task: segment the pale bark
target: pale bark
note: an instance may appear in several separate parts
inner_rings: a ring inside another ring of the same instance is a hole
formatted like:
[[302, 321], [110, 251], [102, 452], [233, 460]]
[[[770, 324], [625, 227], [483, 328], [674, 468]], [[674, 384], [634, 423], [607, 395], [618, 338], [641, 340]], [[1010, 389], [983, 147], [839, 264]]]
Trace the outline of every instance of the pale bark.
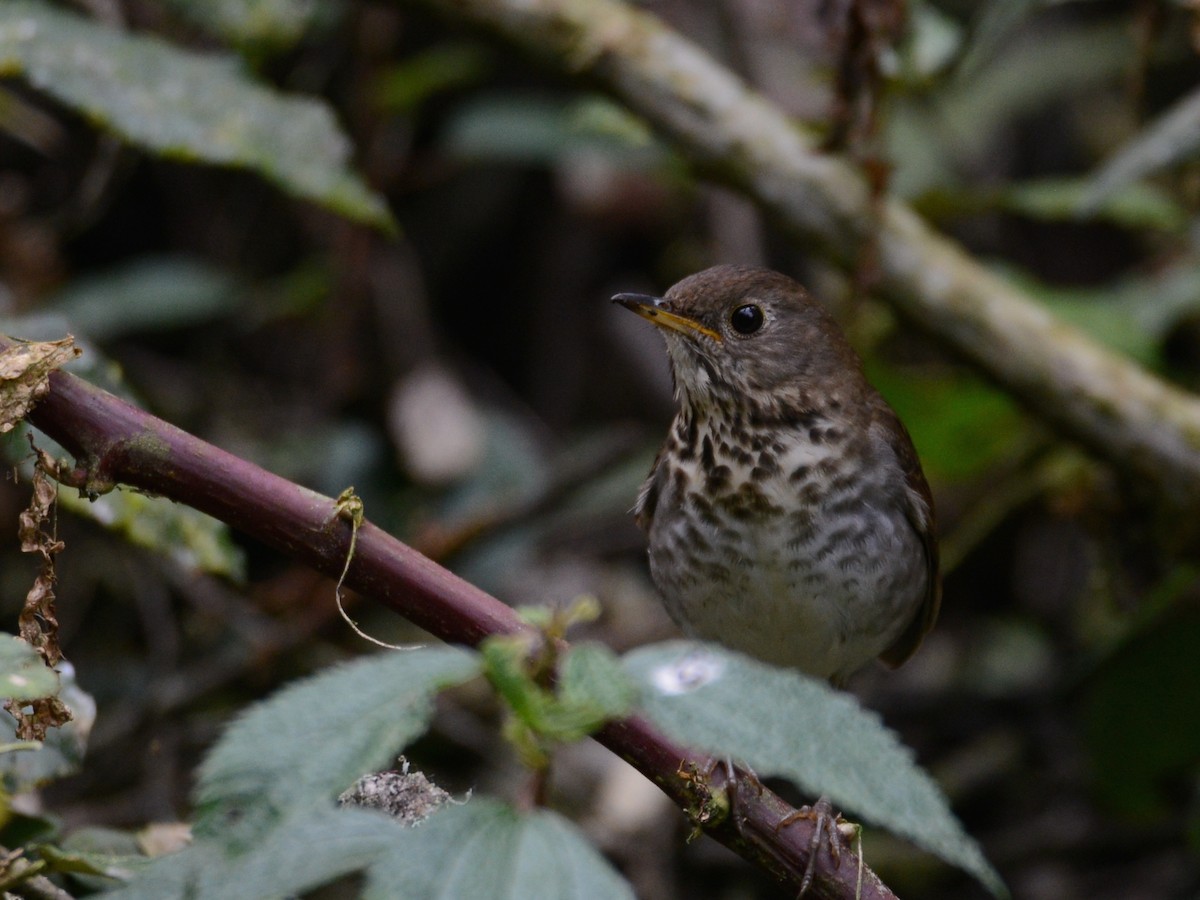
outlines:
[[1102, 459], [1147, 484], [1172, 507], [1186, 508], [1200, 499], [1200, 398], [1171, 385], [1055, 318], [1028, 295], [988, 269], [896, 200], [874, 201], [863, 178], [846, 161], [818, 152], [813, 137], [706, 53], [653, 16], [614, 0], [415, 0], [455, 22], [480, 27], [565, 72], [600, 86], [653, 126], [659, 134], [708, 175], [733, 186], [756, 201], [806, 248], [844, 265], [853, 265], [866, 241], [876, 241], [880, 294], [905, 316], [955, 350], [1034, 413]]

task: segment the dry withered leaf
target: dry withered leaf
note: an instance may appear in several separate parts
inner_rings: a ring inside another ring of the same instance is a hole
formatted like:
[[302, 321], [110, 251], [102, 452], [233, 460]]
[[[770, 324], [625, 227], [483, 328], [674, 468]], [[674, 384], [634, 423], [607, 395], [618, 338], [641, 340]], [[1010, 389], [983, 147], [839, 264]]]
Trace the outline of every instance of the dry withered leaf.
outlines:
[[16, 735], [19, 740], [44, 740], [49, 729], [62, 726], [73, 719], [72, 711], [57, 697], [49, 697], [31, 701], [10, 700], [5, 703], [5, 707], [16, 720]]
[[54, 607], [56, 575], [54, 558], [65, 546], [54, 534], [53, 516], [57, 487], [39, 463], [34, 468], [32, 483], [33, 489], [30, 505], [19, 517], [19, 534], [22, 552], [37, 553], [43, 558], [40, 570], [27, 595], [19, 620], [20, 636], [37, 649], [50, 667], [55, 665], [63, 658], [57, 639], [58, 624]]
[[[18, 532], [22, 551], [41, 555], [41, 566], [33, 584], [27, 594], [19, 619], [20, 637], [39, 651], [47, 666], [53, 667], [61, 661], [62, 653], [58, 641], [58, 624], [54, 602], [56, 581], [55, 556], [65, 546], [54, 534], [54, 507], [58, 488], [45, 469], [40, 453], [33, 472], [30, 506], [20, 514]], [[72, 718], [69, 709], [54, 696], [30, 701], [11, 701], [5, 705], [17, 721], [17, 734], [21, 739], [43, 740], [48, 728], [62, 725]]]
[[25, 417], [36, 403], [49, 389], [50, 374], [81, 353], [69, 334], [65, 339], [51, 342], [21, 342], [0, 353], [0, 433], [6, 433]]

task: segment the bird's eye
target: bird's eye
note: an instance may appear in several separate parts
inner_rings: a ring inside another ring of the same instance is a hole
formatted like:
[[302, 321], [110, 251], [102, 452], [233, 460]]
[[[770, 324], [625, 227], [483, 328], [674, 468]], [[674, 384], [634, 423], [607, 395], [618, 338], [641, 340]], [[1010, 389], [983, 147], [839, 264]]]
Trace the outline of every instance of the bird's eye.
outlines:
[[753, 334], [761, 328], [764, 322], [764, 314], [760, 306], [749, 304], [737, 308], [731, 313], [730, 322], [734, 330], [740, 334], [745, 335]]

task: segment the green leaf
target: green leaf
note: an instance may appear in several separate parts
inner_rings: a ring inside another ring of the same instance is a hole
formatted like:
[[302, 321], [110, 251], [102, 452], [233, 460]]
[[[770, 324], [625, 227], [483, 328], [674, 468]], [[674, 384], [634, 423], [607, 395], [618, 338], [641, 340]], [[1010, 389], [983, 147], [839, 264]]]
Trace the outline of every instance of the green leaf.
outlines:
[[1079, 713], [1097, 791], [1108, 805], [1125, 815], [1152, 821], [1167, 816], [1176, 803], [1178, 786], [1194, 780], [1200, 749], [1200, 668], [1196, 664], [1196, 647], [1200, 645], [1200, 612], [1181, 602], [1115, 650], [1083, 684]]
[[103, 896], [111, 900], [158, 900], [165, 897], [188, 897], [194, 900], [223, 900], [230, 897], [279, 898], [298, 895], [348, 874], [366, 869], [368, 876], [365, 897], [413, 900], [460, 897], [512, 898], [516, 900], [629, 900], [631, 889], [570, 823], [548, 810], [521, 815], [501, 802], [479, 799], [445, 809], [411, 829], [377, 812], [355, 809], [309, 811], [291, 817], [260, 837], [250, 852], [235, 855], [224, 852], [214, 840], [203, 840], [180, 852], [150, 862], [140, 869], [131, 883]]
[[558, 686], [558, 696], [563, 705], [580, 711], [579, 715], [586, 723], [585, 734], [589, 734], [605, 722], [625, 715], [631, 711], [637, 699], [637, 691], [617, 657], [608, 647], [594, 642], [579, 642], [570, 648], [560, 668]]
[[570, 742], [579, 740], [595, 731], [607, 721], [629, 712], [636, 696], [633, 686], [611, 651], [599, 644], [584, 642], [570, 648], [561, 664], [559, 679], [552, 690], [543, 686], [527, 671], [528, 641], [520, 636], [496, 636], [485, 641], [481, 648], [487, 676], [508, 704], [519, 721], [537, 737], [550, 741]]
[[0, 698], [8, 699], [29, 700], [55, 695], [60, 687], [57, 673], [46, 665], [43, 659], [31, 645], [17, 637], [5, 634], [0, 636]]
[[972, 75], [985, 63], [990, 60], [995, 52], [1036, 9], [1048, 5], [1048, 0], [988, 0], [976, 6], [975, 20], [972, 25], [970, 40], [959, 67], [958, 74], [960, 78]]
[[217, 895], [205, 891], [209, 882], [228, 874], [226, 857], [213, 842], [204, 842], [189, 847], [177, 853], [135, 864], [132, 879], [128, 884], [99, 895], [109, 900], [162, 900], [166, 898], [192, 898], [198, 900]]
[[553, 812], [540, 810], [522, 815], [501, 802], [477, 798], [465, 804], [443, 809], [417, 827], [403, 833], [386, 856], [370, 868], [364, 900], [456, 898], [488, 898], [492, 900], [623, 900], [634, 897], [630, 888], [579, 832], [576, 827]]
[[103, 340], [132, 332], [178, 328], [205, 322], [235, 311], [243, 300], [246, 289], [228, 274], [201, 262], [180, 257], [141, 258], [101, 275], [76, 280], [42, 304], [41, 312], [62, 314], [68, 321], [74, 333], [81, 333], [93, 340]]
[[161, 497], [152, 497], [127, 490], [115, 490], [92, 501], [69, 491], [59, 491], [59, 502], [68, 510], [96, 521], [135, 544], [165, 555], [187, 569], [208, 572], [240, 581], [244, 576], [245, 559], [243, 551], [235, 542], [227, 525], [203, 513]]
[[443, 687], [464, 682], [479, 673], [478, 656], [452, 648], [441, 647], [373, 656], [332, 669], [288, 687], [246, 712], [231, 726], [202, 764], [195, 794], [198, 807], [196, 834], [219, 837], [233, 844], [246, 836], [255, 841], [287, 813], [326, 806], [359, 776], [387, 765], [407, 744], [425, 731], [431, 714], [433, 697]]
[[1087, 195], [1079, 203], [1080, 212], [1091, 213], [1117, 190], [1142, 177], [1165, 167], [1196, 158], [1200, 150], [1200, 88], [1195, 88], [1151, 123], [1112, 158], [1095, 175]]
[[377, 79], [374, 88], [376, 101], [381, 109], [392, 112], [409, 113], [417, 109], [428, 99], [446, 91], [476, 83], [486, 75], [490, 67], [490, 57], [484, 48], [476, 44], [456, 42], [440, 44], [388, 67]]
[[[4, 789], [10, 793], [19, 793], [32, 790], [49, 782], [75, 773], [80, 770], [96, 714], [95, 699], [76, 684], [73, 666], [62, 661], [59, 666], [57, 697], [72, 711], [73, 719], [62, 726], [50, 729], [40, 747], [35, 750], [21, 750], [0, 754], [0, 775], [3, 779]], [[5, 710], [0, 710], [0, 744], [7, 745], [16, 742], [16, 724], [12, 716]]]
[[1194, 256], [1184, 256], [1169, 266], [1150, 275], [1125, 278], [1110, 284], [1083, 288], [1048, 285], [1020, 270], [1006, 268], [1003, 274], [1040, 301], [1058, 317], [1088, 333], [1093, 337], [1147, 365], [1154, 366], [1161, 363], [1160, 342], [1179, 319], [1200, 310], [1200, 262]]
[[[1044, 178], [995, 188], [963, 187], [940, 188], [927, 193], [914, 204], [920, 211], [932, 217], [941, 218], [948, 216], [1001, 210], [1040, 220], [1076, 222], [1080, 219], [1080, 211], [1091, 190], [1090, 181], [1076, 178]], [[1126, 228], [1156, 230], [1174, 234], [1186, 229], [1190, 217], [1182, 205], [1163, 191], [1150, 185], [1130, 183], [1117, 188], [1099, 200], [1087, 213], [1090, 217]]]
[[909, 371], [888, 365], [879, 358], [872, 358], [867, 365], [868, 376], [897, 412], [911, 434], [926, 472], [934, 482], [962, 482], [989, 471], [1000, 461], [1021, 450], [1028, 443], [1029, 425], [1016, 404], [1004, 393], [979, 379], [956, 372], [941, 374]]
[[266, 46], [272, 48], [287, 48], [299, 42], [310, 28], [330, 19], [341, 12], [341, 5], [327, 0], [203, 0], [158, 0], [200, 27], [232, 44], [243, 46]]
[[664, 158], [663, 149], [653, 142], [651, 134], [644, 124], [610, 101], [596, 98], [584, 98], [571, 103], [539, 96], [483, 96], [461, 106], [450, 121], [444, 139], [447, 154], [471, 160], [483, 160], [532, 165], [553, 165], [576, 153], [600, 154], [624, 165], [647, 167], [660, 164]]
[[251, 852], [238, 855], [226, 852], [215, 840], [200, 841], [182, 851], [142, 863], [135, 871], [131, 883], [102, 895], [111, 900], [157, 900], [186, 897], [195, 900], [223, 900], [243, 897], [258, 900], [293, 897], [371, 865], [399, 836], [403, 828], [382, 814], [370, 811], [328, 809], [311, 811], [290, 818], [259, 837]]
[[1015, 120], [1032, 112], [1078, 101], [1080, 93], [1107, 86], [1127, 69], [1129, 56], [1135, 49], [1128, 29], [1119, 23], [1081, 18], [1052, 23], [1023, 35], [1021, 40], [1004, 45], [1003, 50], [963, 78], [941, 80], [934, 91], [895, 99], [886, 121], [887, 157], [897, 165], [888, 184], [893, 194], [907, 198], [919, 196], [934, 188], [977, 179], [968, 174], [984, 169], [989, 155], [994, 153], [997, 136]]
[[0, 77], [17, 75], [133, 144], [168, 158], [251, 169], [297, 196], [318, 203], [348, 217], [390, 231], [395, 225], [383, 200], [367, 188], [348, 166], [351, 146], [326, 104], [307, 98], [285, 95], [257, 83], [242, 72], [235, 59], [189, 52], [152, 37], [132, 35], [40, 3], [12, 0], [0, 5]]
[[862, 709], [852, 697], [797, 672], [774, 668], [714, 645], [689, 642], [672, 642], [640, 648], [625, 656], [626, 669], [642, 684], [645, 715], [674, 739], [721, 757], [730, 756], [749, 765], [760, 776], [785, 776], [810, 794], [827, 796], [844, 811], [901, 836], [975, 876], [997, 896], [1007, 895], [1003, 884], [974, 841], [962, 829], [938, 787], [874, 713]]
[[79, 875], [85, 875], [124, 880], [131, 878], [138, 861], [136, 857], [115, 857], [100, 853], [72, 852], [63, 850], [47, 844], [38, 846], [36, 851], [39, 856], [47, 862], [51, 871]]

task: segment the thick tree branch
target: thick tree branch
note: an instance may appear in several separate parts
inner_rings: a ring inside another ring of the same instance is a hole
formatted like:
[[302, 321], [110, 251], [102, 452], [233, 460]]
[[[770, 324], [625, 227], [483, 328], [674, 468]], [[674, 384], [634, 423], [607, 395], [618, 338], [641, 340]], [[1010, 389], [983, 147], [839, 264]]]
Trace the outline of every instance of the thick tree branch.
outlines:
[[[333, 500], [292, 483], [213, 446], [72, 375], [56, 371], [51, 377], [51, 389], [28, 419], [74, 455], [80, 468], [65, 476], [86, 491], [101, 491], [121, 483], [192, 506], [333, 578], [341, 573], [350, 540], [350, 524], [336, 516]], [[515, 633], [527, 628], [510, 607], [443, 568], [366, 521], [358, 532], [356, 551], [344, 584], [365, 596], [386, 605], [446, 642], [474, 646], [491, 634]], [[803, 820], [777, 832], [776, 825], [793, 809], [769, 790], [756, 791], [749, 776], [738, 781], [732, 815], [703, 824], [706, 832], [747, 859], [798, 886], [808, 860], [813, 823]], [[678, 747], [641, 718], [635, 717], [608, 724], [596, 738], [648, 777], [684, 810], [699, 810], [705, 783], [716, 792], [729, 789], [724, 769], [707, 756]], [[858, 859], [846, 849], [837, 867], [822, 844], [811, 896], [844, 900], [855, 897]], [[870, 870], [866, 870], [861, 898], [895, 898]], [[14, 344], [0, 336], [0, 353]]]
[[796, 123], [697, 47], [653, 17], [616, 0], [417, 0], [454, 21], [481, 27], [564, 71], [599, 83], [707, 172], [751, 196], [808, 247], [851, 266], [866, 240], [876, 241], [881, 291], [902, 313], [958, 351], [1037, 414], [1097, 455], [1152, 484], [1166, 503], [1185, 510], [1200, 499], [1200, 399], [1166, 383], [1053, 318], [1036, 301], [991, 272], [897, 201], [874, 202], [864, 180], [845, 161], [816, 152], [815, 143]]

